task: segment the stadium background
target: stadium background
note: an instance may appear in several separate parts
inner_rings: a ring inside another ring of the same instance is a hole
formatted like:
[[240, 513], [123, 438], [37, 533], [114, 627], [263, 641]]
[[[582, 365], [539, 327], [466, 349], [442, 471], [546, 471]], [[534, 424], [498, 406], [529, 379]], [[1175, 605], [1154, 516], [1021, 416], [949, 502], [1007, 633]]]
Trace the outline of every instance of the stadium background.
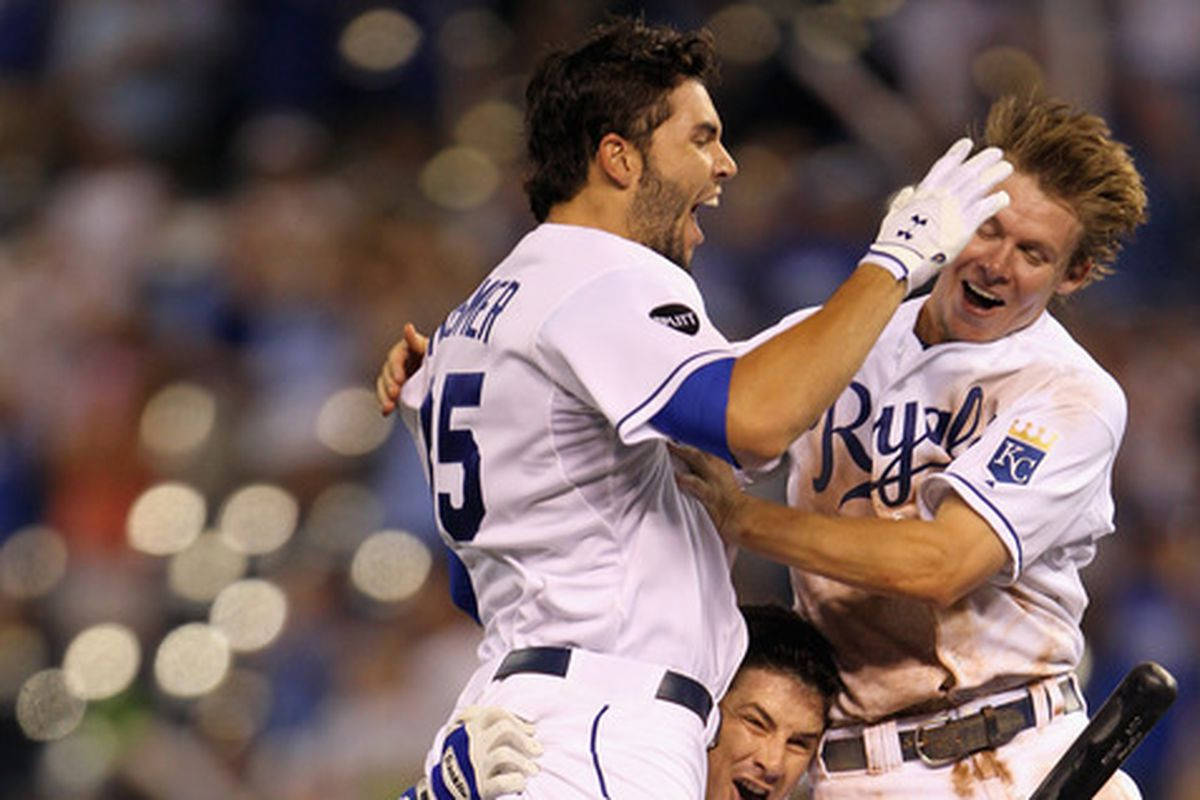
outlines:
[[[472, 666], [475, 629], [450, 606], [420, 465], [404, 431], [376, 414], [370, 388], [380, 359], [407, 319], [428, 331], [532, 223], [521, 193], [520, 94], [531, 64], [546, 42], [568, 42], [608, 10], [643, 10], [648, 20], [713, 28], [726, 66], [715, 95], [740, 172], [717, 213], [702, 212], [707, 239], [694, 264], [714, 317], [732, 338], [750, 334], [792, 308], [822, 300], [873, 236], [882, 197], [933, 159], [1002, 90], [1036, 84], [1106, 115], [1149, 181], [1152, 220], [1118, 262], [1118, 274], [1082, 294], [1059, 314], [1128, 391], [1131, 417], [1117, 469], [1119, 524], [1089, 571], [1087, 694], [1097, 704], [1136, 661], [1156, 658], [1180, 679], [1182, 698], [1128, 765], [1149, 798], [1200, 798], [1196, 686], [1200, 637], [1200, 315], [1200, 6], [1190, 0], [890, 0], [600, 3], [341, 0], [6, 0], [0, 3], [0, 799], [85, 798], [386, 798], [413, 779], [428, 740]], [[745, 599], [780, 597], [780, 573], [750, 560], [736, 572]]]

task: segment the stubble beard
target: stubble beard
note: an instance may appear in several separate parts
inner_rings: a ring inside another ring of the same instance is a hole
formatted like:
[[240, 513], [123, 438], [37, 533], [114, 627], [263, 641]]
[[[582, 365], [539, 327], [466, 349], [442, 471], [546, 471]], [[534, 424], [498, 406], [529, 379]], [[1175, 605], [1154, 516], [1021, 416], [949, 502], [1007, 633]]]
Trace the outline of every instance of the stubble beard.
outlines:
[[687, 194], [676, 184], [664, 178], [647, 160], [629, 211], [629, 227], [631, 238], [665, 257], [685, 270], [690, 271], [685, 247], [683, 226], [679, 224], [689, 206]]

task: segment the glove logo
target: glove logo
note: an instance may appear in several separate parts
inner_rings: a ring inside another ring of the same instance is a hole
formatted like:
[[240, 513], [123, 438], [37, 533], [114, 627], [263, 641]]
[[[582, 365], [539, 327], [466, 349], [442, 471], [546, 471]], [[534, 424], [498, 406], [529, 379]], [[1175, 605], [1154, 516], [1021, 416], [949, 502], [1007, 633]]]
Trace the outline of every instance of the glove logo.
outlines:
[[918, 226], [924, 226], [928, 224], [929, 218], [922, 218], [916, 214], [911, 215], [911, 225], [906, 229], [901, 229], [896, 234], [906, 240], [911, 240], [913, 237], [913, 230]]
[[698, 332], [700, 325], [699, 316], [687, 306], [675, 303], [661, 305], [655, 308], [649, 314], [651, 319], [672, 329], [688, 335], [694, 335]]

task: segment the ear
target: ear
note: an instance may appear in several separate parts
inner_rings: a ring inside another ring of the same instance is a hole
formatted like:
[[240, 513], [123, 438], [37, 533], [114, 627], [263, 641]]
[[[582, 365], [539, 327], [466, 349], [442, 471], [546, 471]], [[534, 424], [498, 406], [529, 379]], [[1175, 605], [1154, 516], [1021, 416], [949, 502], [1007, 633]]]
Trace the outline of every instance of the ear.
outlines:
[[615, 133], [608, 133], [601, 139], [595, 158], [601, 173], [620, 188], [625, 189], [635, 185], [640, 177], [643, 165], [640, 151], [628, 140]]
[[1073, 293], [1085, 284], [1094, 267], [1094, 263], [1090, 259], [1069, 263], [1055, 290], [1056, 294], [1064, 297]]

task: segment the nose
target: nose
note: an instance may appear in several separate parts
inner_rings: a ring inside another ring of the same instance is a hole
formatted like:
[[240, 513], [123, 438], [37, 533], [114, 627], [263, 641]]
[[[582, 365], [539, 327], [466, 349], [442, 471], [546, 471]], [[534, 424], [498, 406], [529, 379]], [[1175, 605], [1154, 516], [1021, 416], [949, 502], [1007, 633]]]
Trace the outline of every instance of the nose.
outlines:
[[764, 782], [772, 785], [781, 780], [785, 772], [787, 752], [787, 743], [786, 738], [774, 737], [762, 744], [758, 759]]
[[1008, 277], [1012, 259], [1016, 254], [1016, 247], [1014, 243], [1006, 238], [991, 243], [980, 255], [979, 260], [983, 269], [984, 279], [990, 285], [1004, 282]]
[[714, 161], [714, 171], [716, 179], [721, 180], [726, 180], [732, 178], [737, 174], [738, 168], [736, 163], [723, 144], [718, 142], [718, 150], [717, 157]]

